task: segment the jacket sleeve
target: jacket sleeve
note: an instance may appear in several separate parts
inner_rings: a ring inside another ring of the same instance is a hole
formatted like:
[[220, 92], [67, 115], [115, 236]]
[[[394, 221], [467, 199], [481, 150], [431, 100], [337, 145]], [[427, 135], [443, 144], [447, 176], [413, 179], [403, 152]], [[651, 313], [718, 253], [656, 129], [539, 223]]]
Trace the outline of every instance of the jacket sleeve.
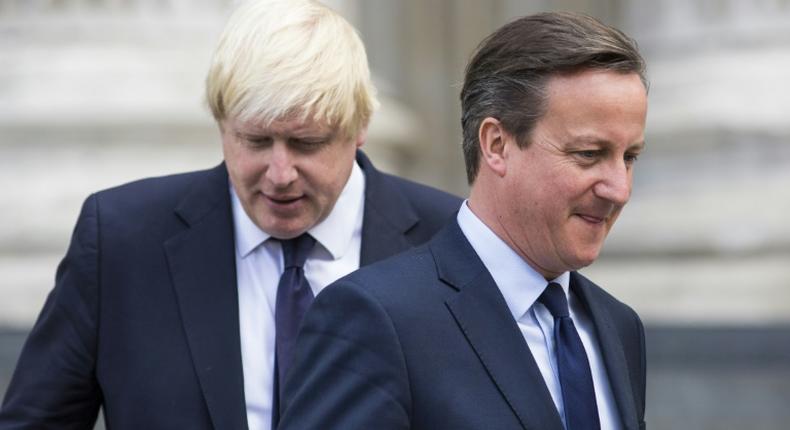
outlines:
[[96, 196], [90, 196], [84, 204], [66, 255], [58, 267], [55, 284], [24, 346], [0, 411], [0, 430], [21, 429], [93, 429], [101, 402], [101, 393], [95, 377], [99, 286], [99, 243], [98, 214]]
[[336, 430], [369, 429], [390, 430], [410, 428], [410, 394], [406, 364], [395, 328], [384, 307], [364, 288], [345, 281], [340, 281], [321, 292], [307, 313], [298, 338], [295, 360], [286, 383], [279, 430], [309, 430], [313, 429]]

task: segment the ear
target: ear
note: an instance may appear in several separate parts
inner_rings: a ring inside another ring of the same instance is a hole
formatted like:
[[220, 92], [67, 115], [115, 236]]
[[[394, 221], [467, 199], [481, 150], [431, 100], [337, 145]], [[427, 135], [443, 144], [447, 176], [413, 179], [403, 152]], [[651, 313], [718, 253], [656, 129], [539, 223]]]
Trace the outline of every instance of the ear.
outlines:
[[481, 151], [481, 164], [485, 164], [492, 172], [501, 177], [505, 175], [506, 171], [506, 156], [505, 147], [509, 135], [504, 129], [500, 121], [491, 117], [486, 117], [480, 124], [478, 137]]
[[365, 126], [360, 129], [355, 139], [355, 142], [356, 148], [360, 148], [366, 142], [367, 136], [367, 126]]

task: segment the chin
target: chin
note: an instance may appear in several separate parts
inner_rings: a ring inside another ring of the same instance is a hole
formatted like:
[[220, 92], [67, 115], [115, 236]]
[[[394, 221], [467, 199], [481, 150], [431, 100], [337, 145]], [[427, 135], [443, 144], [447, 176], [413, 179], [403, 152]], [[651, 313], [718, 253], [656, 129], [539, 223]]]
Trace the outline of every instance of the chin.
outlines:
[[598, 258], [600, 249], [599, 250], [591, 251], [587, 253], [581, 254], [577, 254], [574, 259], [576, 264], [573, 265], [576, 266], [570, 270], [577, 270], [588, 266], [592, 264]]
[[286, 240], [294, 238], [300, 235], [310, 228], [302, 225], [294, 225], [270, 224], [260, 228], [265, 232], [276, 239]]

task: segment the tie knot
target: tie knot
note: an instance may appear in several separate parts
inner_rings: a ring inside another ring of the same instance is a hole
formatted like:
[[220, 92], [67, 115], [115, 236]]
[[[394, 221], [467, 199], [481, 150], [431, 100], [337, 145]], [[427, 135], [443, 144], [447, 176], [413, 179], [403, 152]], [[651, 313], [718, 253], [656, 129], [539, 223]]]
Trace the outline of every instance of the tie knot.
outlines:
[[303, 234], [295, 238], [281, 241], [284, 263], [284, 269], [297, 267], [299, 268], [303, 267], [308, 255], [312, 249], [315, 243], [315, 239], [307, 233], [303, 233]]
[[569, 317], [569, 308], [567, 299], [561, 285], [553, 282], [548, 284], [548, 285], [538, 299], [538, 301], [544, 305], [550, 312], [554, 318]]

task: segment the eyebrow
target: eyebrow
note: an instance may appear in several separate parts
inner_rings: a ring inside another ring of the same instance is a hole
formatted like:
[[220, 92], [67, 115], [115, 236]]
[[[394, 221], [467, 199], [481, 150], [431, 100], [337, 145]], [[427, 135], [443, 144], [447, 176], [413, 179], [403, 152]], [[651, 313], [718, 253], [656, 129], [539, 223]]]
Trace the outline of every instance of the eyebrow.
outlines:
[[645, 149], [647, 146], [647, 140], [645, 139], [642, 140], [633, 144], [628, 147], [631, 148], [635, 148], [641, 150], [639, 151], [645, 150]]
[[269, 135], [265, 133], [251, 133], [239, 131], [236, 131], [235, 134], [237, 137], [247, 139], [251, 139], [267, 137]]
[[326, 134], [302, 134], [296, 133], [288, 137], [290, 138], [294, 138], [302, 140], [330, 140], [334, 137], [335, 133], [331, 132]]
[[[611, 141], [603, 139], [593, 136], [586, 135], [582, 135], [572, 139], [570, 142], [571, 145], [590, 144], [602, 146], [609, 147], [613, 145]], [[647, 144], [646, 139], [643, 139], [639, 141], [628, 145], [627, 149], [635, 149], [644, 150]]]

